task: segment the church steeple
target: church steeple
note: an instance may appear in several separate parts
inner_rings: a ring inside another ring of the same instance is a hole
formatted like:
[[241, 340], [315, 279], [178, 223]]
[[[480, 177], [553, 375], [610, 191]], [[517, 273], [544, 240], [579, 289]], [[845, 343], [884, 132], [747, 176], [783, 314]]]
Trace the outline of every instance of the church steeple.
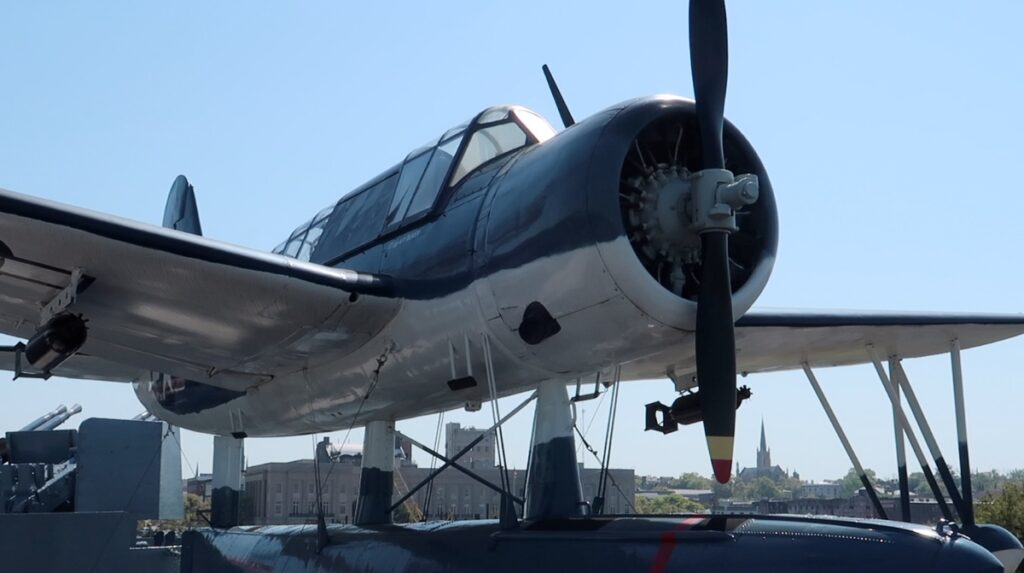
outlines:
[[761, 436], [760, 447], [757, 453], [757, 469], [767, 469], [771, 467], [770, 451], [767, 446], [766, 436], [764, 422], [762, 419], [761, 430]]

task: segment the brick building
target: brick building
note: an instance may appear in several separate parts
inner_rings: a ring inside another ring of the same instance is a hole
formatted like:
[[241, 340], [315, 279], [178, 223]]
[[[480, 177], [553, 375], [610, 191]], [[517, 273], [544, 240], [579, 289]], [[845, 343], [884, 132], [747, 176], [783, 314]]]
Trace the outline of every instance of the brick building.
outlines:
[[[285, 463], [270, 463], [251, 466], [245, 472], [242, 505], [243, 523], [257, 525], [314, 523], [316, 516], [316, 480], [313, 460], [298, 460]], [[414, 511], [427, 514], [429, 519], [458, 519], [497, 518], [499, 509], [499, 494], [459, 471], [449, 468], [435, 479], [432, 488], [424, 487], [414, 495]], [[326, 520], [330, 523], [351, 523], [354, 516], [359, 484], [361, 458], [358, 454], [321, 457], [320, 471], [323, 488], [322, 498]], [[635, 490], [633, 469], [610, 469], [605, 504], [605, 514], [633, 513]], [[495, 464], [494, 436], [489, 434], [459, 461], [491, 484], [501, 485], [500, 469]], [[406, 443], [396, 450], [395, 501], [430, 474], [430, 467], [418, 467], [409, 460]], [[458, 423], [448, 423], [445, 429], [447, 454], [452, 455], [484, 432], [473, 428], [462, 428]], [[581, 477], [584, 499], [591, 503], [598, 489], [599, 469], [582, 468]], [[524, 494], [526, 471], [518, 469], [508, 469], [513, 492], [521, 498]], [[323, 443], [321, 450], [326, 452], [329, 446]]]

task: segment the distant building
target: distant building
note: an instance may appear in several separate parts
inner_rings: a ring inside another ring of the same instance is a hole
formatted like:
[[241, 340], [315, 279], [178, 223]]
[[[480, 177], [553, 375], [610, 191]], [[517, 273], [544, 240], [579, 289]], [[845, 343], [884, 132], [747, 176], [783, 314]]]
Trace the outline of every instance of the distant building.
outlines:
[[[313, 460], [298, 460], [286, 463], [270, 463], [250, 466], [244, 475], [243, 511], [247, 524], [257, 525], [314, 523], [316, 518], [316, 480]], [[499, 517], [500, 494], [461, 472], [450, 468], [438, 476], [431, 486], [422, 488], [412, 497], [414, 511], [433, 519], [470, 519]], [[361, 455], [330, 456], [329, 444], [322, 444], [318, 449], [322, 457], [320, 468], [324, 514], [328, 523], [351, 523], [355, 514], [359, 483]], [[605, 514], [634, 513], [635, 492], [634, 471], [630, 469], [610, 469], [605, 505]], [[491, 483], [501, 485], [500, 469], [495, 466], [494, 439], [490, 433], [458, 462]], [[409, 458], [403, 443], [396, 453], [394, 500], [396, 501], [428, 476], [432, 470], [428, 467], [417, 467]], [[446, 425], [446, 434], [454, 441], [446, 444], [445, 451], [452, 455], [484, 432], [455, 423]], [[595, 468], [581, 468], [581, 482], [584, 500], [591, 504], [598, 490], [599, 470]], [[508, 469], [513, 494], [524, 496], [526, 471]]]
[[787, 472], [777, 465], [771, 465], [771, 455], [770, 450], [767, 446], [765, 428], [762, 420], [760, 446], [756, 455], [756, 467], [750, 468], [744, 468], [737, 471], [738, 478], [742, 480], [752, 481], [762, 477], [766, 477], [774, 481], [779, 481], [788, 477]]
[[819, 499], [834, 499], [842, 497], [842, 484], [825, 482], [826, 483], [805, 483], [793, 494], [797, 498], [801, 498], [810, 499], [814, 498]]
[[[316, 473], [313, 460], [306, 459], [283, 463], [268, 463], [250, 466], [244, 474], [243, 513], [253, 525], [314, 523], [316, 516]], [[322, 498], [326, 520], [330, 523], [350, 523], [354, 515], [354, 507], [357, 496], [361, 465], [361, 456], [347, 456], [343, 461], [321, 463]]]
[[743, 513], [743, 514], [758, 513], [754, 506], [754, 502], [748, 501], [742, 501], [730, 499], [725, 499], [720, 501], [710, 509], [713, 514], [730, 514]]
[[460, 423], [450, 422], [445, 425], [445, 456], [451, 458], [477, 438], [483, 436], [481, 440], [468, 452], [459, 459], [460, 464], [471, 469], [480, 468], [487, 468], [495, 466], [496, 453], [495, 448], [495, 434], [486, 430], [480, 430], [472, 427], [462, 428]]
[[205, 501], [209, 500], [212, 493], [212, 474], [200, 474], [197, 469], [195, 476], [184, 480], [183, 489], [186, 494], [191, 494], [196, 495]]
[[[449, 468], [435, 480], [428, 505], [426, 488], [421, 489], [414, 497], [418, 507], [432, 519], [464, 519], [497, 518], [499, 511], [499, 494], [460, 472]], [[610, 469], [604, 508], [605, 514], [623, 514], [635, 512], [635, 496], [634, 471], [630, 469]], [[581, 468], [580, 474], [584, 502], [592, 503], [598, 491], [599, 473], [598, 468]], [[526, 470], [509, 469], [509, 475], [513, 492], [520, 497], [525, 496]], [[409, 488], [428, 476], [429, 468], [402, 468], [401, 475]], [[496, 485], [500, 485], [500, 469], [493, 467], [473, 469], [479, 476]]]
[[[849, 498], [804, 498], [791, 500], [754, 502], [753, 509], [756, 513], [778, 513], [863, 518], [875, 518], [874, 506], [862, 488], [857, 494]], [[919, 524], [933, 524], [943, 517], [935, 500], [912, 499], [910, 521]], [[880, 502], [889, 519], [902, 520], [898, 497], [881, 497]]]
[[678, 495], [702, 504], [702, 505], [709, 506], [714, 503], [715, 497], [713, 490], [707, 489], [673, 489], [669, 490], [672, 494]]

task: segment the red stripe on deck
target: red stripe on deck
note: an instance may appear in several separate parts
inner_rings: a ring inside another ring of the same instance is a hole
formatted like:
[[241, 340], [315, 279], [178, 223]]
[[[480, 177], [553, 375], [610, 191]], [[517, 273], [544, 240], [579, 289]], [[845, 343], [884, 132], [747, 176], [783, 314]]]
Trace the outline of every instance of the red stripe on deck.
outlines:
[[661, 543], [657, 554], [651, 566], [650, 573], [663, 573], [667, 567], [669, 560], [676, 544], [676, 532], [683, 531], [689, 529], [705, 520], [705, 518], [699, 517], [690, 517], [685, 519], [674, 528], [670, 530], [663, 532], [661, 536]]

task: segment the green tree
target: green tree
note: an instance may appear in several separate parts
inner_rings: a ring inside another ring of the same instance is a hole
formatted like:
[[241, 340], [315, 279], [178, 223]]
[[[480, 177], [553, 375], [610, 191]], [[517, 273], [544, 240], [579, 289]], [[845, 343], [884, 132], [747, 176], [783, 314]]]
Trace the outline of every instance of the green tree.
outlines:
[[747, 488], [746, 498], [753, 501], [769, 499], [776, 499], [780, 497], [780, 491], [778, 487], [770, 478], [764, 477], [759, 477], [751, 482]]
[[930, 488], [922, 472], [913, 472], [908, 475], [908, 484], [910, 491], [918, 495], [925, 496], [930, 496], [931, 492]]
[[711, 489], [712, 481], [708, 478], [694, 472], [688, 472], [681, 475], [676, 479], [672, 481], [671, 487], [677, 489], [693, 489], [697, 490], [704, 489]]
[[669, 494], [652, 497], [638, 497], [636, 506], [639, 514], [674, 514], [695, 513], [705, 510], [704, 506], [697, 502], [677, 494]]
[[790, 476], [786, 476], [775, 483], [781, 492], [788, 491], [796, 494], [803, 484], [802, 480]]
[[[917, 495], [932, 498], [934, 494], [928, 482], [922, 472], [914, 472], [908, 475], [908, 481], [909, 489]], [[936, 483], [940, 491], [945, 497], [949, 495], [946, 489], [945, 484], [938, 471], [934, 472]], [[994, 484], [996, 487], [1002, 478], [995, 472], [991, 472], [995, 474], [994, 482], [988, 485], [987, 480], [983, 480], [983, 484], [986, 484], [986, 489], [990, 489]], [[957, 472], [950, 470], [955, 483], [959, 484], [960, 482]], [[972, 485], [972, 489], [976, 492], [982, 491], [976, 485]]]
[[1007, 477], [994, 470], [984, 472], [974, 472], [971, 477], [973, 493], [979, 498], [986, 494], [998, 490], [1006, 480]]
[[717, 483], [717, 481], [713, 482], [710, 489], [711, 489], [716, 499], [729, 499], [734, 497], [734, 484], [736, 480], [733, 480], [726, 484]]
[[1001, 493], [987, 496], [980, 502], [976, 504], [976, 518], [979, 523], [991, 523], [999, 525], [1007, 529], [1020, 539], [1024, 539], [1024, 483], [1015, 483], [1009, 482], [1004, 485]]
[[[863, 484], [860, 479], [859, 475], [853, 467], [847, 473], [840, 481], [842, 488], [842, 493], [843, 497], [850, 497], [854, 495], [858, 489], [862, 488]], [[876, 475], [874, 471], [870, 469], [865, 469], [865, 472], [872, 483], [876, 483]]]
[[139, 530], [151, 529], [183, 531], [187, 529], [209, 526], [208, 522], [203, 518], [201, 514], [209, 515], [210, 502], [192, 493], [186, 493], [184, 499], [184, 519], [178, 520], [143, 520], [138, 523]]
[[184, 528], [203, 527], [208, 526], [208, 522], [201, 515], [209, 515], [210, 507], [210, 501], [188, 492], [185, 499]]

